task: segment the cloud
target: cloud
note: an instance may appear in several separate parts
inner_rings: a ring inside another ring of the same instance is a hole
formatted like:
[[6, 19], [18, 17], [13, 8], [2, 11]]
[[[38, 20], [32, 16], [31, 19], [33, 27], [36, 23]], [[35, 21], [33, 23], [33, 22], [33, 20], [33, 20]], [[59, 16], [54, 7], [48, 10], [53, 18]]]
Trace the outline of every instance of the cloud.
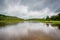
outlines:
[[51, 16], [57, 14], [59, 11], [60, 13], [60, 7], [59, 3], [60, 5], [60, 0], [0, 0], [0, 13], [2, 13], [8, 15], [15, 16], [23, 18], [40, 18], [48, 16], [47, 15]]
[[39, 11], [47, 7], [52, 11], [55, 11], [60, 9], [60, 5], [58, 4], [60, 4], [60, 0], [22, 0], [21, 3], [23, 5], [29, 6], [29, 9], [35, 11]]
[[13, 6], [9, 5], [5, 10], [5, 12], [9, 13], [13, 13], [13, 14], [17, 12], [17, 14], [20, 13], [27, 13], [28, 10], [27, 9], [29, 8], [22, 5], [18, 6], [20, 5], [15, 5]]
[[39, 11], [31, 11], [26, 14], [30, 17], [28, 18], [45, 18], [47, 16], [57, 15], [53, 12], [51, 12], [48, 8], [44, 8], [46, 9], [43, 9]]

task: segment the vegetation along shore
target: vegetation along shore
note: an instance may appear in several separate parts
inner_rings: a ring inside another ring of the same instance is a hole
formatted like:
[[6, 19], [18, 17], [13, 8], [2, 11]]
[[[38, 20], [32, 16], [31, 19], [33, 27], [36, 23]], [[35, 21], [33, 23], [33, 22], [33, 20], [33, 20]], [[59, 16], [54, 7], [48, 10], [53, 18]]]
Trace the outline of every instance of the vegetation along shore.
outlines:
[[12, 16], [8, 16], [6, 15], [0, 14], [0, 24], [12, 24], [20, 22], [23, 22], [24, 20], [24, 19]]
[[42, 18], [41, 19], [39, 18], [35, 18], [25, 20], [27, 21], [31, 21], [40, 22], [47, 23], [56, 24], [60, 24], [60, 13], [56, 14], [58, 15], [54, 15], [50, 17], [48, 15], [46, 18]]

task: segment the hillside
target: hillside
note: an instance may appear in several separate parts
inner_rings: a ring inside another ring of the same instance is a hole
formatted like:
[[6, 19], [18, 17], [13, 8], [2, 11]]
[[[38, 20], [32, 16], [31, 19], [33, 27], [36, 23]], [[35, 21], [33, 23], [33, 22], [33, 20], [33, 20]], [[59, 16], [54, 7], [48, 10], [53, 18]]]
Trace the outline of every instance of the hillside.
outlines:
[[0, 14], [0, 24], [3, 23], [7, 23], [5, 24], [12, 23], [10, 24], [14, 23], [23, 22], [24, 20], [24, 19], [12, 16], [8, 16], [6, 15]]

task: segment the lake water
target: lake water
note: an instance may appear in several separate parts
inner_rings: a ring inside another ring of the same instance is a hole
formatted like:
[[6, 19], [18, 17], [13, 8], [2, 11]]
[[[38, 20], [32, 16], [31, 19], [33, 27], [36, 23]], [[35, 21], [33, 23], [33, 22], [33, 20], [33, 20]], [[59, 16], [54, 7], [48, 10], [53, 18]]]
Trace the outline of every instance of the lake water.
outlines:
[[0, 40], [60, 40], [60, 25], [52, 25], [48, 23], [44, 23], [32, 22], [21, 22], [23, 23], [19, 23], [11, 25], [6, 25], [2, 24], [5, 26], [1, 27], [0, 28]]

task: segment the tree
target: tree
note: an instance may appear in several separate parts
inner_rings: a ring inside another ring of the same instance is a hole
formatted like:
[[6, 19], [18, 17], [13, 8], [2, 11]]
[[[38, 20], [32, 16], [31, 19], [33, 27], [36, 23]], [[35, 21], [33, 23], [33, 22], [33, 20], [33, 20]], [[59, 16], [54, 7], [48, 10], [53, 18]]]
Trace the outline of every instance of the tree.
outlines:
[[60, 20], [60, 12], [58, 15], [58, 20]]
[[53, 17], [52, 15], [50, 19], [53, 20], [58, 20], [58, 16], [54, 15]]
[[49, 16], [48, 17], [47, 15], [46, 20], [49, 20]]

